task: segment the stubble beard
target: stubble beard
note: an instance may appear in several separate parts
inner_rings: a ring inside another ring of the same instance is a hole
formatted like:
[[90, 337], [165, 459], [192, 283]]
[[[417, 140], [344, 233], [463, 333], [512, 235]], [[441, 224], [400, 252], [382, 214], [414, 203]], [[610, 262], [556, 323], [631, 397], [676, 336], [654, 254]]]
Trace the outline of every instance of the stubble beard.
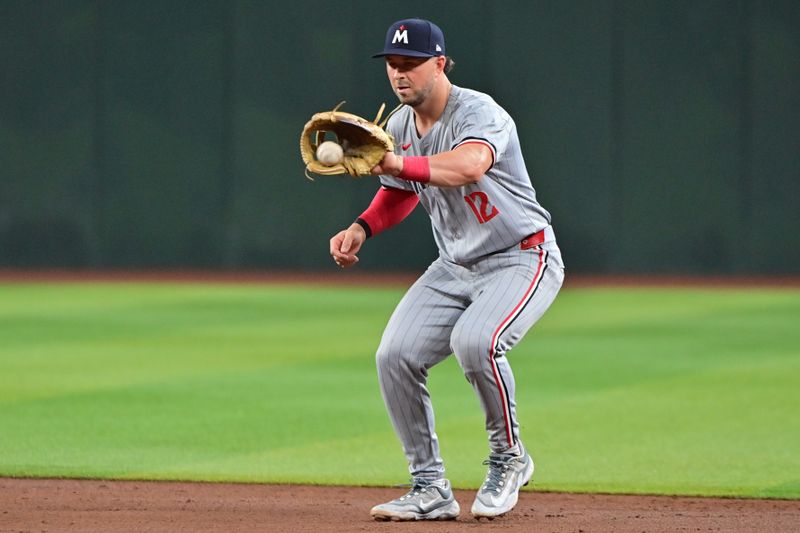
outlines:
[[400, 102], [413, 108], [417, 107], [426, 101], [433, 89], [433, 81], [423, 87], [418, 91], [413, 91], [405, 96], [399, 94], [396, 87], [394, 91]]

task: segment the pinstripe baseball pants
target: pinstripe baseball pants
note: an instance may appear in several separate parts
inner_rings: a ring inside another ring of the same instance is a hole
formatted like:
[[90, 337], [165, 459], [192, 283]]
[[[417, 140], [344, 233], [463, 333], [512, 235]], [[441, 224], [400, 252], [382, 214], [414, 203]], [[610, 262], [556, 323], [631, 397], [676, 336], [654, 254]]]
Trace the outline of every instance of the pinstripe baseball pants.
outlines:
[[561, 254], [548, 227], [549, 240], [528, 250], [517, 246], [489, 256], [469, 265], [458, 265], [438, 258], [406, 293], [388, 322], [376, 355], [379, 382], [385, 404], [394, 428], [403, 446], [413, 477], [436, 479], [444, 477], [444, 467], [434, 426], [434, 414], [427, 385], [428, 370], [451, 354], [455, 355], [468, 381], [472, 384], [484, 411], [490, 449], [495, 452], [507, 450], [517, 444], [519, 429], [516, 417], [514, 377], [506, 355], [545, 312], [555, 298], [562, 284], [564, 276]]

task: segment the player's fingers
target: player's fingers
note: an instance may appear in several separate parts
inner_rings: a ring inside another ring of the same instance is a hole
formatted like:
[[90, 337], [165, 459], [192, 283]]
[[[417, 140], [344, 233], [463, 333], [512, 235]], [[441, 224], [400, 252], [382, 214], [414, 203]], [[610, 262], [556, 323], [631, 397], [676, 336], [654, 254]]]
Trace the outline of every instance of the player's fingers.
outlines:
[[345, 232], [347, 231], [343, 230], [330, 239], [329, 247], [329, 251], [332, 256], [336, 253], [338, 253], [341, 247]]
[[334, 257], [335, 264], [341, 268], [346, 268], [351, 266], [358, 262], [359, 260], [357, 256], [343, 256], [341, 257]]
[[[391, 174], [397, 174], [392, 172], [392, 169], [396, 168], [399, 162], [397, 157], [392, 151], [387, 151], [382, 159], [376, 166], [371, 169], [370, 173], [374, 175]], [[398, 172], [401, 169], [397, 168]]]
[[346, 259], [342, 260], [337, 260], [336, 262], [339, 267], [343, 268], [347, 268], [352, 266], [358, 262], [359, 260], [357, 256], [351, 256]]
[[337, 252], [337, 253], [332, 254], [332, 257], [334, 261], [338, 263], [343, 262], [347, 262], [351, 260], [352, 258], [353, 257], [345, 254], [342, 254]]
[[350, 255], [340, 252], [346, 231], [344, 230], [333, 237], [330, 241], [330, 247], [329, 252], [334, 261], [339, 267], [343, 268], [350, 265], [351, 260]]
[[353, 242], [353, 236], [352, 232], [348, 231], [345, 234], [339, 250], [344, 254], [348, 254], [352, 248]]
[[357, 254], [361, 246], [361, 239], [356, 231], [343, 230], [330, 240], [330, 253], [335, 263], [342, 268], [345, 268], [353, 265], [359, 261]]

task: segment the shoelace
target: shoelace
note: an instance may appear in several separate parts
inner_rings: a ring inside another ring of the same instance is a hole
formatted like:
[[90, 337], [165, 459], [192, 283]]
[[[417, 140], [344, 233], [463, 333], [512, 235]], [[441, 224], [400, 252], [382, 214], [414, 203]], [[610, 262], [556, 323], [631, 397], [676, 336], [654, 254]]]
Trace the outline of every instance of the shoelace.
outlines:
[[404, 501], [420, 495], [420, 494], [428, 492], [428, 488], [433, 484], [431, 482], [424, 479], [413, 479], [411, 483], [396, 485], [397, 488], [402, 488], [411, 487], [408, 493], [398, 499], [398, 501]]
[[501, 454], [490, 454], [489, 459], [482, 463], [489, 466], [487, 477], [482, 488], [487, 491], [493, 491], [499, 493], [505, 485], [507, 475], [506, 473], [509, 469], [512, 462], [518, 458], [518, 456]]

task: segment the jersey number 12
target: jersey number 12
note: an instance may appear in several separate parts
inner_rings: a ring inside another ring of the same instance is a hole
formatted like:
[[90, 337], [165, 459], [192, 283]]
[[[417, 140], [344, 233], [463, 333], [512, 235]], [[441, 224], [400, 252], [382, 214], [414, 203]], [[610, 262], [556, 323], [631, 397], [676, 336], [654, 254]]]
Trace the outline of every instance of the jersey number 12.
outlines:
[[487, 222], [499, 214], [498, 208], [490, 203], [490, 202], [487, 194], [481, 191], [475, 191], [464, 197], [465, 200], [468, 204], [477, 218], [480, 224]]

